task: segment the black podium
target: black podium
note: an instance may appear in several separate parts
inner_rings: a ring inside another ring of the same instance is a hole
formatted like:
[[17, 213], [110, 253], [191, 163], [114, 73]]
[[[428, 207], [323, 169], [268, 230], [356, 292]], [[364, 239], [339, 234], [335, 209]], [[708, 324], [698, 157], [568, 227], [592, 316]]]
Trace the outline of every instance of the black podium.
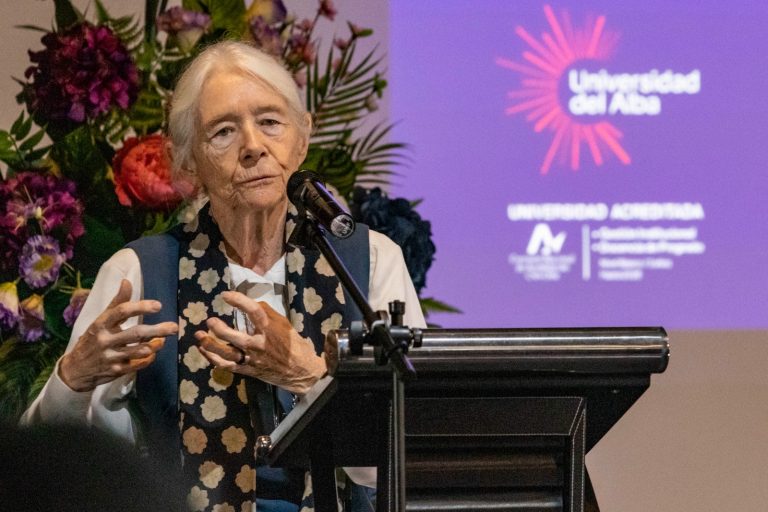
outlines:
[[[669, 355], [668, 337], [662, 328], [604, 328], [596, 329], [538, 329], [424, 330], [422, 345], [408, 353], [419, 377], [405, 386], [406, 501], [408, 511], [548, 511], [579, 512], [596, 509], [584, 465], [584, 456], [648, 388], [651, 374], [665, 371]], [[351, 356], [346, 332], [339, 330], [327, 339], [327, 354], [338, 357], [334, 374], [319, 381], [269, 437], [260, 438], [260, 452], [270, 464], [311, 466], [317, 512], [336, 510], [334, 468], [342, 466], [378, 466], [377, 511], [396, 510], [391, 462], [392, 424], [392, 377], [389, 368], [376, 366], [369, 351], [360, 356]]]

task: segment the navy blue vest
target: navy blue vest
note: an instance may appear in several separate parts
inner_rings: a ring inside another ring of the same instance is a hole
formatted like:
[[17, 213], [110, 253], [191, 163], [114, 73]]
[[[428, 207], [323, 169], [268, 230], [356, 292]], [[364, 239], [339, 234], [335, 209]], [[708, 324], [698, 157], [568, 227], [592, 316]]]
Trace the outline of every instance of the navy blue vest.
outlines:
[[[138, 426], [137, 443], [151, 455], [168, 464], [180, 464], [181, 438], [178, 423], [178, 337], [169, 336], [153, 364], [138, 372], [136, 378], [136, 395], [129, 407]], [[143, 237], [126, 245], [138, 255], [143, 277], [143, 298], [157, 300], [164, 304], [160, 312], [144, 316], [144, 323], [151, 324], [169, 321], [178, 322], [177, 303], [179, 228], [166, 234]], [[370, 260], [368, 227], [358, 223], [356, 230], [350, 238], [343, 240], [327, 237], [365, 296], [368, 295]], [[345, 289], [346, 318], [353, 321], [362, 319], [362, 315]], [[262, 468], [265, 472], [263, 483], [274, 480], [274, 471], [269, 468]]]

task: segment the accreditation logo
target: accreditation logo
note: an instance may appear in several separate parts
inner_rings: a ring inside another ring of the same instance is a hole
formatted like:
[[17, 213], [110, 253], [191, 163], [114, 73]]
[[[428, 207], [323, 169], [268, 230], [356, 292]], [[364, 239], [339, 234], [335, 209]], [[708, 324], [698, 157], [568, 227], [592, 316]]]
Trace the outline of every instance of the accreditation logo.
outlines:
[[605, 15], [587, 17], [582, 26], [574, 26], [568, 11], [556, 14], [551, 6], [545, 4], [543, 9], [548, 29], [535, 38], [526, 27], [516, 26], [515, 32], [525, 45], [518, 59], [498, 57], [495, 63], [518, 74], [519, 85], [506, 93], [511, 103], [505, 110], [506, 115], [524, 116], [525, 121], [531, 124], [534, 132], [548, 135], [552, 139], [540, 166], [540, 172], [545, 175], [554, 167], [568, 167], [572, 170], [579, 170], [583, 162], [593, 162], [597, 167], [614, 158], [626, 166], [632, 159], [624, 141], [624, 132], [619, 128], [622, 116], [657, 116], [662, 113], [663, 97], [669, 95], [697, 94], [701, 87], [701, 72], [697, 69], [681, 71], [653, 69], [627, 72], [615, 72], [619, 33], [609, 29]]

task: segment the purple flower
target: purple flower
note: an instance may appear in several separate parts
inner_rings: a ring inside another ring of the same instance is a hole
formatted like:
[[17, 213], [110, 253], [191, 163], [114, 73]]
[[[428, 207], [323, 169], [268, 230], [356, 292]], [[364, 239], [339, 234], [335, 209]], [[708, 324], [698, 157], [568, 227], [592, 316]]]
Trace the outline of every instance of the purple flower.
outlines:
[[19, 262], [19, 274], [31, 288], [40, 288], [55, 281], [58, 277], [60, 268], [65, 259], [61, 252], [58, 242], [54, 238], [47, 235], [37, 235], [30, 238], [23, 247]]
[[0, 331], [10, 330], [15, 326], [19, 318], [19, 301], [18, 297], [17, 286], [15, 282], [7, 282], [0, 284]]
[[196, 28], [207, 30], [211, 22], [210, 16], [202, 12], [189, 10], [183, 8], [179, 6], [175, 6], [158, 15], [157, 20], [157, 25], [159, 29], [174, 35], [181, 31]]
[[44, 310], [43, 297], [37, 294], [33, 294], [25, 299], [21, 304], [21, 316], [19, 324], [19, 333], [23, 341], [28, 342], [32, 342], [37, 341], [46, 336], [44, 321], [45, 315]]
[[73, 181], [38, 172], [23, 171], [6, 181], [0, 181], [0, 270], [8, 270], [17, 268], [20, 251], [29, 237], [42, 232], [58, 239], [67, 259], [72, 258], [75, 241], [85, 233], [82, 220], [83, 206], [76, 197], [75, 185]]
[[287, 11], [285, 6], [281, 0], [253, 0], [245, 15], [246, 19], [251, 20], [251, 21], [256, 18], [262, 18], [267, 24], [271, 25], [276, 23], [283, 22], [286, 18]]
[[189, 52], [211, 25], [211, 17], [203, 12], [188, 10], [179, 6], [175, 6], [158, 15], [156, 22], [159, 29], [167, 32], [170, 36], [175, 37], [179, 48], [184, 52]]
[[72, 327], [80, 313], [85, 302], [90, 292], [90, 289], [78, 288], [72, 293], [68, 306], [64, 309], [63, 314], [64, 319], [67, 326]]
[[256, 46], [260, 48], [267, 53], [276, 56], [281, 56], [283, 51], [283, 47], [279, 32], [273, 28], [261, 17], [256, 17], [251, 19], [249, 26], [250, 32], [254, 40]]
[[127, 49], [116, 35], [107, 26], [94, 26], [88, 23], [81, 23], [61, 33], [48, 33], [41, 39], [46, 49], [36, 52], [28, 52], [33, 65], [25, 71], [26, 78], [32, 80], [25, 88], [27, 105], [30, 111], [49, 121], [82, 123], [107, 112], [114, 106], [127, 110], [137, 98], [139, 81], [138, 72]]

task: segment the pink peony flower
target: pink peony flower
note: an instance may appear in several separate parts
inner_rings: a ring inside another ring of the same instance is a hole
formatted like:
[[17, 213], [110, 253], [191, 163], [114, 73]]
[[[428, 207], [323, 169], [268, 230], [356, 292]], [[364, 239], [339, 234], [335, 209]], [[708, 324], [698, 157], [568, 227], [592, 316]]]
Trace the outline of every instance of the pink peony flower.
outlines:
[[121, 40], [107, 26], [94, 26], [88, 23], [81, 23], [61, 33], [48, 33], [41, 39], [46, 49], [28, 53], [33, 64], [25, 72], [26, 79], [32, 79], [25, 89], [28, 109], [44, 119], [56, 122], [68, 121], [82, 123], [105, 113], [115, 106], [127, 110], [137, 98], [139, 78], [137, 69]]
[[21, 315], [19, 325], [19, 333], [23, 341], [30, 342], [34, 342], [46, 337], [45, 325], [44, 318], [45, 318], [43, 297], [37, 294], [33, 294], [21, 302]]
[[113, 165], [116, 193], [121, 204], [125, 206], [141, 206], [154, 211], [162, 210], [169, 211], [179, 205], [181, 201], [195, 192], [194, 187], [188, 182], [173, 182], [169, 166], [163, 151], [165, 140], [161, 135], [156, 134], [138, 138], [132, 137], [126, 140], [123, 147], [118, 151], [113, 160]]

